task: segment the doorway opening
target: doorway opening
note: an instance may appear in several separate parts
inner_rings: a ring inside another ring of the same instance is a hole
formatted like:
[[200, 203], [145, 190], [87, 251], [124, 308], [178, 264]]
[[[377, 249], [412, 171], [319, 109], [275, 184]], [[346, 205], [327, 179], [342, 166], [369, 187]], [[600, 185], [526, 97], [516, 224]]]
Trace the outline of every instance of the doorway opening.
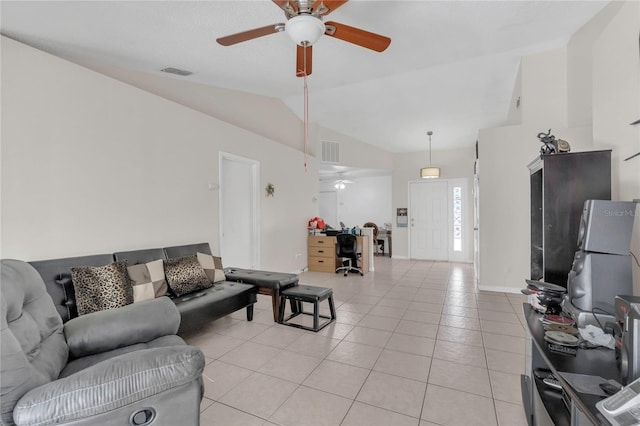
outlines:
[[325, 223], [330, 225], [335, 228], [339, 228], [338, 215], [338, 198], [337, 191], [322, 191], [322, 189], [319, 193], [319, 213], [320, 217], [324, 219]]
[[260, 269], [260, 236], [259, 171], [260, 163], [254, 160], [228, 153], [220, 152], [219, 161], [219, 180], [220, 184], [219, 199], [219, 224], [220, 252], [225, 264], [250, 269]]

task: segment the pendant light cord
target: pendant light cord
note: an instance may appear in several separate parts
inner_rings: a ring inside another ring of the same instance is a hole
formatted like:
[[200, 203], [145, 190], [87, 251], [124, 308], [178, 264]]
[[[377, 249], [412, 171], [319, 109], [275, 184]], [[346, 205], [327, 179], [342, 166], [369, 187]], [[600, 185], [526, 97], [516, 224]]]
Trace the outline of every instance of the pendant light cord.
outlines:
[[304, 168], [306, 173], [308, 169], [308, 155], [309, 157], [308, 148], [309, 131], [308, 116], [308, 92], [307, 69], [307, 47], [305, 46], [303, 50], [303, 56], [304, 90], [303, 89], [304, 96], [304, 157]]

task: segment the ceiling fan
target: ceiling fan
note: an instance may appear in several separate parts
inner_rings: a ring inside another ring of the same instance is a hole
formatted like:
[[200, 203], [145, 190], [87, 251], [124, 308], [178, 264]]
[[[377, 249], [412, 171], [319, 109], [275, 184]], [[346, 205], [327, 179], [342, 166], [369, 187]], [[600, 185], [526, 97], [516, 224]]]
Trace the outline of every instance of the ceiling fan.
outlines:
[[343, 174], [341, 172], [338, 177], [338, 179], [333, 182], [336, 189], [343, 189], [347, 186], [344, 184], [351, 184], [355, 183], [354, 181], [346, 179], [343, 178]]
[[217, 42], [224, 46], [228, 46], [275, 33], [284, 31], [293, 39], [297, 46], [296, 76], [302, 77], [312, 74], [312, 46], [323, 34], [379, 52], [383, 51], [389, 46], [391, 39], [387, 37], [373, 33], [357, 28], [334, 22], [323, 22], [323, 18], [333, 11], [347, 2], [349, 0], [271, 0], [283, 10], [287, 19], [286, 23], [278, 23], [218, 38]]

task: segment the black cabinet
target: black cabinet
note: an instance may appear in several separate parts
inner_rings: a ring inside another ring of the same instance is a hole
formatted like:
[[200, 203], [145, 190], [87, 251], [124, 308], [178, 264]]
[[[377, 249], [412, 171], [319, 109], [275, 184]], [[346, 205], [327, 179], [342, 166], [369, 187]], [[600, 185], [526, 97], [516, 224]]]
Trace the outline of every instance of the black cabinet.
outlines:
[[584, 203], [588, 199], [611, 200], [611, 150], [542, 155], [528, 165], [530, 171], [531, 207], [531, 280], [542, 279], [546, 282], [566, 286], [568, 273], [572, 265], [574, 254], [577, 249], [577, 241], [580, 219]]
[[[615, 351], [601, 347], [594, 349], [578, 349], [575, 356], [555, 353], [548, 350], [547, 343], [544, 339], [544, 327], [540, 320], [541, 315], [535, 312], [527, 303], [523, 307], [528, 332], [527, 347], [526, 374], [521, 376], [521, 388], [524, 407], [528, 424], [532, 426], [551, 425], [559, 426], [580, 425], [610, 425], [594, 405], [605, 397], [580, 392], [572, 387], [561, 373], [570, 373], [601, 377], [608, 380], [612, 379], [620, 383], [620, 372], [616, 365]], [[547, 372], [553, 374], [561, 384], [562, 390], [553, 389], [544, 384], [541, 378], [536, 377], [536, 372]]]

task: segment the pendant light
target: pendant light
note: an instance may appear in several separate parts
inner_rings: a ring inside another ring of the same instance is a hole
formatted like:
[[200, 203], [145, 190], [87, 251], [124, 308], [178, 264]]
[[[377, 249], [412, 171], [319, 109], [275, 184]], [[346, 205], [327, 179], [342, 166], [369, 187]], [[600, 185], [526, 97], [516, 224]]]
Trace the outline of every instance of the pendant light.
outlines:
[[432, 131], [428, 131], [427, 134], [429, 138], [429, 167], [421, 168], [420, 173], [420, 177], [424, 179], [432, 179], [440, 177], [440, 167], [432, 167], [431, 162], [431, 137], [434, 133]]

